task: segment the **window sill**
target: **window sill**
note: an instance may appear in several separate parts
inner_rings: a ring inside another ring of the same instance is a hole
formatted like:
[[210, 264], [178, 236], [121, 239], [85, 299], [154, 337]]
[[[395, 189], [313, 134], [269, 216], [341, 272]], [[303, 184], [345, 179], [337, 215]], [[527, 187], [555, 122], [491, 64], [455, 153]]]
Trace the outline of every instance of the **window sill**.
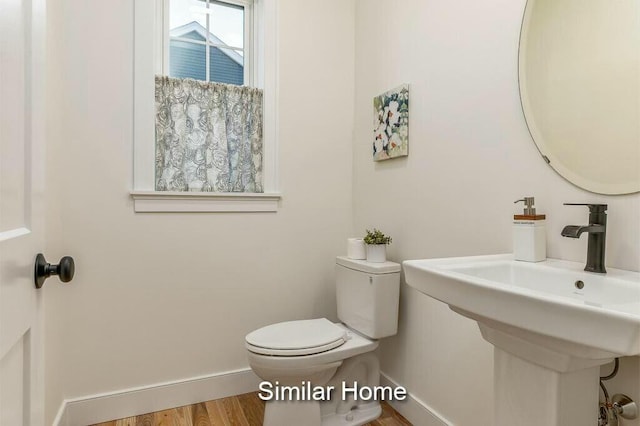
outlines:
[[225, 212], [229, 213], [248, 212], [277, 212], [280, 198], [280, 193], [215, 193], [140, 191], [132, 191], [130, 194], [134, 201], [134, 211], [140, 213], [156, 213], [179, 212], [197, 213], [210, 212]]

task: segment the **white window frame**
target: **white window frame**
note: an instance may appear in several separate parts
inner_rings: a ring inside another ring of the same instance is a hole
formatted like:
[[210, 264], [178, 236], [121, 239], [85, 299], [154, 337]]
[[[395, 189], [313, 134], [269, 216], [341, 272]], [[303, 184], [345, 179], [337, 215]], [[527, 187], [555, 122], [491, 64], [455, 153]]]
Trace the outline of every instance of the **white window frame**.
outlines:
[[131, 194], [136, 212], [270, 212], [277, 211], [281, 195], [278, 190], [277, 143], [277, 0], [254, 0], [250, 33], [253, 41], [251, 74], [253, 86], [264, 89], [263, 122], [263, 181], [264, 193], [208, 193], [155, 191], [155, 74], [161, 74], [169, 62], [164, 47], [168, 37], [168, 17], [164, 12], [168, 0], [134, 0], [134, 145], [133, 178]]

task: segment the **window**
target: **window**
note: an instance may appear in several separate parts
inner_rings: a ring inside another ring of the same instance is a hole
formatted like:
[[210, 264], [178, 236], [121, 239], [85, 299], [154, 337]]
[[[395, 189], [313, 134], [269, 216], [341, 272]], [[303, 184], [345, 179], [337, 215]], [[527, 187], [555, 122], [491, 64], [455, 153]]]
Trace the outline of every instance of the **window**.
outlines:
[[164, 7], [163, 31], [163, 58], [168, 58], [162, 63], [163, 74], [170, 77], [187, 78], [231, 84], [252, 86], [252, 43], [253, 2], [249, 0], [220, 1], [216, 0], [167, 0], [169, 5]]
[[[134, 5], [135, 10], [134, 43], [134, 167], [132, 196], [135, 210], [144, 212], [195, 211], [276, 211], [280, 196], [277, 190], [277, 157], [276, 144], [277, 128], [276, 75], [277, 55], [276, 12], [277, 0], [135, 0]], [[232, 193], [176, 193], [155, 191], [155, 78], [157, 74], [179, 77], [189, 77], [211, 81], [254, 86], [264, 91], [264, 122], [263, 135], [264, 145], [263, 176], [264, 194]], [[183, 12], [173, 12], [181, 3]]]

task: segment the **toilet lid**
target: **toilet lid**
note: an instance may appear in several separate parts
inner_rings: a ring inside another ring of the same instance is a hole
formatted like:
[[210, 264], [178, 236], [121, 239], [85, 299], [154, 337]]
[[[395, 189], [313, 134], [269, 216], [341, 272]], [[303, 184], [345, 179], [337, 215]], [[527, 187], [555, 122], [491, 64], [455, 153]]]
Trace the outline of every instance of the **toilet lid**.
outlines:
[[315, 354], [333, 349], [340, 346], [347, 341], [347, 331], [324, 318], [320, 319], [292, 321], [269, 325], [249, 333], [246, 337], [247, 348], [252, 352], [265, 355], [290, 356], [299, 356]]

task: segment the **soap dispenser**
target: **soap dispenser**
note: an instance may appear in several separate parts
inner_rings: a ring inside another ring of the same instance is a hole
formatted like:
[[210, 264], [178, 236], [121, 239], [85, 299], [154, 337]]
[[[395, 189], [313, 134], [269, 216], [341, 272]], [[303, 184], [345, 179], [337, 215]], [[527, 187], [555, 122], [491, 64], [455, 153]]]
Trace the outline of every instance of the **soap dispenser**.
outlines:
[[546, 237], [545, 222], [546, 216], [542, 214], [536, 214], [536, 210], [534, 206], [534, 197], [527, 197], [517, 200], [513, 203], [524, 202], [525, 205], [523, 213], [514, 215], [513, 230], [513, 242], [514, 260], [533, 262], [539, 262], [546, 259]]

